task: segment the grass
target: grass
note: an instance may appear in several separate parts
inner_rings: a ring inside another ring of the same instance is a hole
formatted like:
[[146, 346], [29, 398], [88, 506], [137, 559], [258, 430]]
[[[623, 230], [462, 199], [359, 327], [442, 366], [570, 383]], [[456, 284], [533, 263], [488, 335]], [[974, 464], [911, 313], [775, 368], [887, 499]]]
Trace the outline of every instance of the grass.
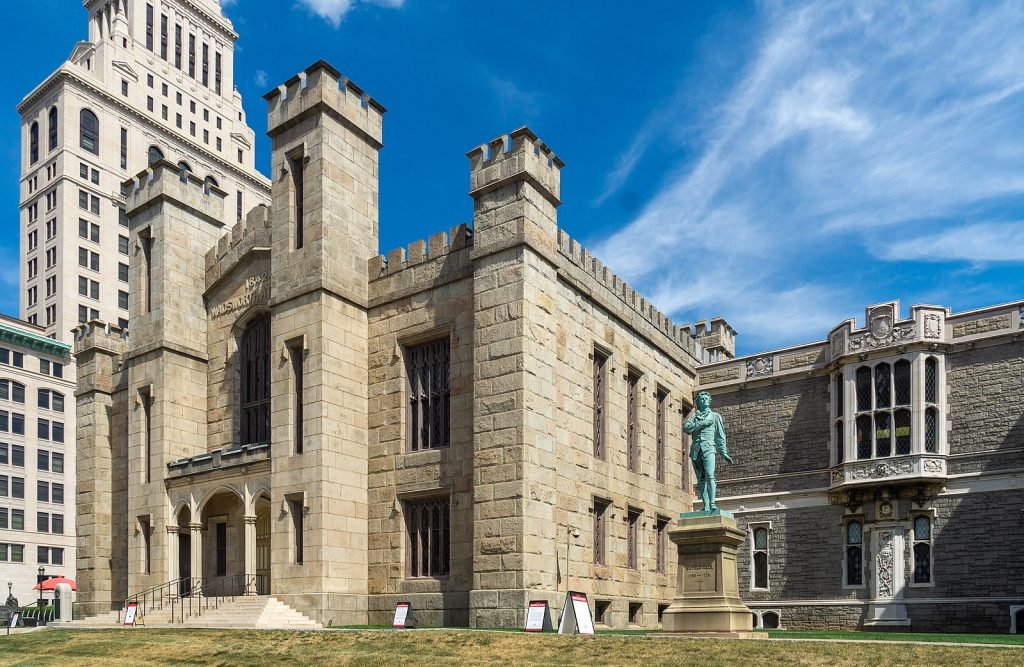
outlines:
[[948, 643], [967, 643], [1024, 646], [1024, 634], [972, 634], [950, 633], [919, 633], [831, 631], [804, 631], [770, 630], [768, 635], [772, 638], [817, 639], [852, 640], [863, 641], [908, 641], [933, 643], [937, 642]]
[[927, 665], [931, 667], [1021, 665], [1024, 653], [1014, 648], [933, 646], [922, 644], [894, 644], [883, 651], [871, 642], [860, 643], [682, 640], [603, 634], [593, 637], [460, 630], [316, 632], [177, 630], [135, 628], [122, 630], [49, 630], [0, 638], [0, 665], [59, 665], [69, 667], [108, 664], [140, 666], [161, 665], [276, 666], [284, 664], [369, 666], [416, 665], [455, 667], [459, 665], [642, 665], [650, 667], [685, 664], [696, 667], [715, 665], [795, 665], [839, 667], [868, 664], [877, 667], [893, 665]]

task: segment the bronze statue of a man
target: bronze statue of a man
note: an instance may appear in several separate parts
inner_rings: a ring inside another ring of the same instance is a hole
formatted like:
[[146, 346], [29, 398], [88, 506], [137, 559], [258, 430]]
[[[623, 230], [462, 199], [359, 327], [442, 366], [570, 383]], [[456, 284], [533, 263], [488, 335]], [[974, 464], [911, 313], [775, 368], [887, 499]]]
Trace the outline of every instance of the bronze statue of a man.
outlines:
[[703, 391], [696, 396], [697, 410], [684, 424], [684, 431], [692, 437], [690, 456], [693, 463], [698, 483], [698, 493], [703, 501], [705, 513], [716, 510], [716, 486], [715, 475], [716, 453], [720, 453], [725, 460], [731, 464], [733, 460], [728, 453], [726, 446], [726, 436], [721, 415], [711, 410], [711, 395]]

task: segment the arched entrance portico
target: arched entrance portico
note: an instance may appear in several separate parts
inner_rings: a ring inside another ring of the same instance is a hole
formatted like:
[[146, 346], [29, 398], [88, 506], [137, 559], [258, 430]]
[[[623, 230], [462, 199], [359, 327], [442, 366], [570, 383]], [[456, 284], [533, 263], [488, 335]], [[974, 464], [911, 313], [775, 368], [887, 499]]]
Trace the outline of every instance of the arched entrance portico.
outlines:
[[202, 583], [204, 594], [245, 594], [254, 582], [247, 581], [246, 574], [251, 578], [255, 575], [254, 563], [248, 564], [246, 542], [255, 540], [255, 516], [247, 514], [244, 499], [233, 490], [221, 488], [202, 501], [200, 513], [203, 534], [201, 552]]

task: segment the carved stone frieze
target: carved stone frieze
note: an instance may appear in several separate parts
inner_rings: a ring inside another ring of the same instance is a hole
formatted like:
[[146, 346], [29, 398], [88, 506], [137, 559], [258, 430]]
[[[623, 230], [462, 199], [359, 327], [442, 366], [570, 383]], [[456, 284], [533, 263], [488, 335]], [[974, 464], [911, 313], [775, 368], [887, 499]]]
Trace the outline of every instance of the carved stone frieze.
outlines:
[[894, 561], [893, 532], [889, 530], [884, 530], [879, 533], [879, 549], [875, 559], [877, 583], [877, 598], [892, 598], [894, 594]]
[[924, 332], [923, 334], [925, 339], [937, 340], [942, 338], [942, 319], [940, 315], [935, 313], [929, 313], [924, 316]]
[[944, 470], [943, 462], [938, 459], [924, 459], [922, 464], [923, 472], [940, 473]]
[[876, 335], [875, 331], [851, 337], [848, 343], [848, 351], [853, 352], [889, 347], [912, 341], [915, 336], [914, 326], [905, 326], [891, 329], [880, 335]]
[[746, 377], [755, 377], [771, 375], [774, 371], [774, 359], [771, 355], [748, 360], [746, 363]]
[[908, 460], [903, 461], [881, 462], [873, 463], [852, 468], [851, 473], [851, 479], [881, 479], [903, 474], [909, 474], [913, 472], [913, 462]]

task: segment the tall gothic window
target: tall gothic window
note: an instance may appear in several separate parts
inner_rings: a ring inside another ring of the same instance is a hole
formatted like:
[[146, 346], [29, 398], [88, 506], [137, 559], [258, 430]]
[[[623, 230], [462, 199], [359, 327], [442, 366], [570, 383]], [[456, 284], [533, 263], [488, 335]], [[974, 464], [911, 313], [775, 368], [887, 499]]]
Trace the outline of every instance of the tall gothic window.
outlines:
[[96, 115], [88, 109], [82, 109], [80, 113], [80, 147], [87, 151], [97, 155], [99, 154], [99, 123]]
[[665, 419], [667, 400], [667, 391], [659, 387], [656, 396], [656, 480], [663, 483], [665, 479], [665, 425]]
[[911, 364], [907, 359], [901, 359], [892, 364], [883, 361], [872, 368], [866, 366], [858, 368], [856, 375], [857, 401], [856, 435], [857, 439], [857, 459], [866, 459], [896, 455], [911, 454]]
[[627, 466], [630, 471], [637, 472], [639, 463], [639, 389], [640, 373], [630, 370], [628, 374], [627, 409]]
[[863, 524], [858, 521], [850, 521], [846, 526], [846, 537], [845, 582], [847, 586], [863, 586]]
[[407, 570], [409, 578], [440, 577], [449, 575], [450, 547], [450, 538], [449, 499], [441, 499], [421, 501], [409, 501], [405, 502], [408, 544]]
[[752, 560], [751, 567], [752, 585], [752, 589], [762, 589], [766, 590], [769, 588], [768, 569], [768, 553], [769, 547], [768, 536], [769, 538], [768, 528], [764, 526], [759, 526], [754, 528], [753, 535], [751, 556]]
[[246, 329], [242, 337], [240, 347], [241, 393], [241, 444], [264, 443], [270, 441], [270, 316], [263, 316], [251, 323]]
[[49, 111], [48, 128], [49, 142], [48, 146], [50, 151], [56, 149], [58, 141], [58, 112], [57, 107], [53, 106]]
[[603, 459], [605, 455], [605, 425], [604, 414], [606, 377], [605, 368], [608, 356], [595, 349], [593, 356], [593, 436], [594, 457]]
[[37, 122], [33, 122], [30, 128], [30, 164], [35, 164], [39, 158], [39, 126]]
[[450, 345], [448, 337], [412, 347], [406, 351], [408, 403], [408, 443], [410, 452], [447, 447], [450, 441]]
[[913, 539], [913, 583], [918, 584], [928, 584], [932, 583], [931, 562], [931, 546], [932, 522], [928, 516], [921, 515], [914, 518]]

